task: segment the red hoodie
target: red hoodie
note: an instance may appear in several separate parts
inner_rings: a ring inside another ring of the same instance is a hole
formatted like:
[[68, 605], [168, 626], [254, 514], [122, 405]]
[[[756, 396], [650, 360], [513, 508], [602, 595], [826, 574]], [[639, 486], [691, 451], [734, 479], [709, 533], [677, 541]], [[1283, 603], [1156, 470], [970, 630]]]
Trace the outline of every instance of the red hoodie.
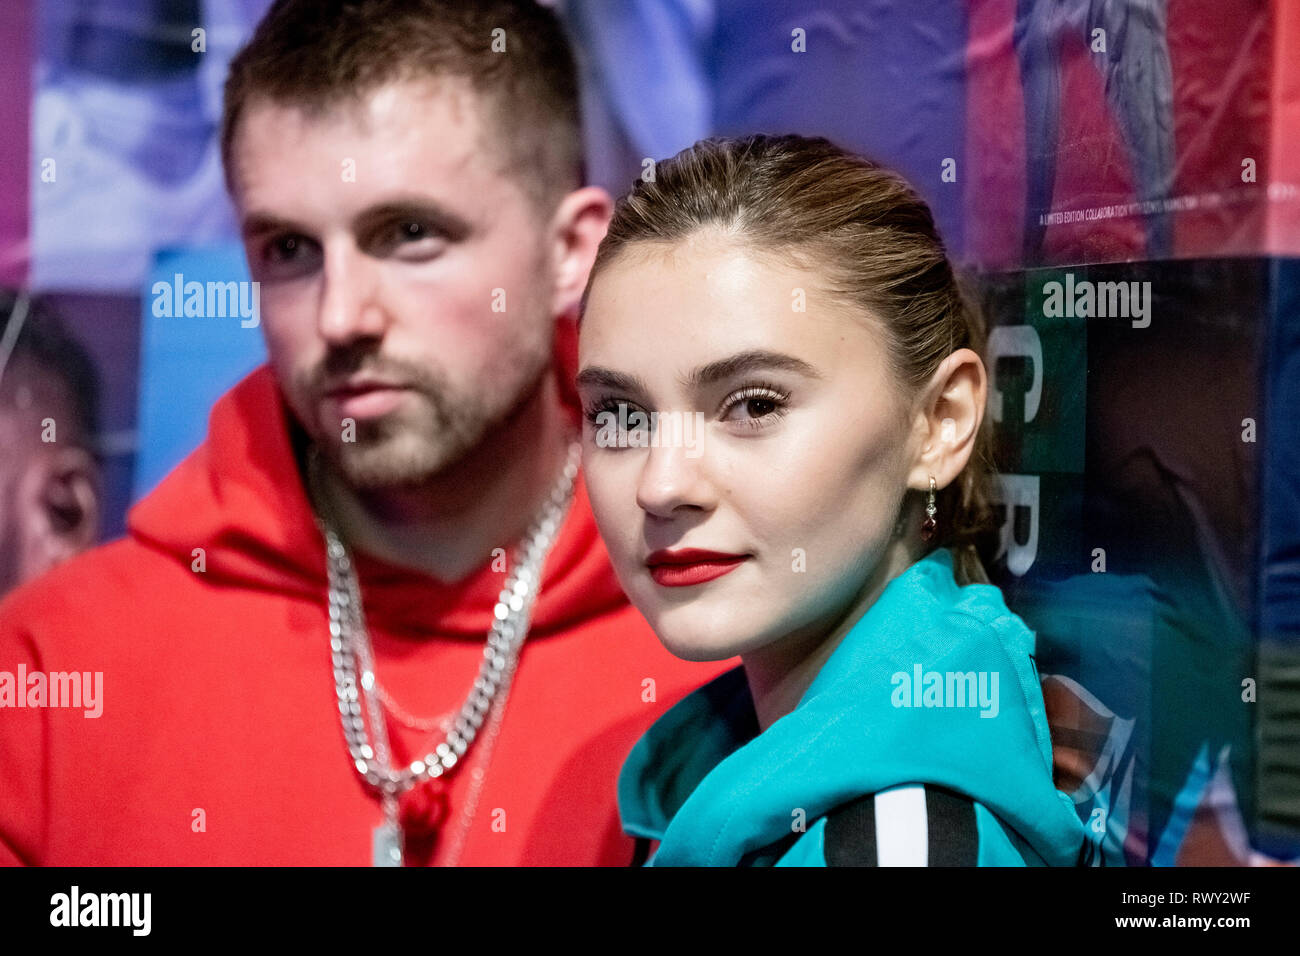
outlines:
[[[87, 553], [10, 595], [0, 607], [0, 862], [54, 865], [369, 865], [381, 808], [354, 770], [341, 731], [328, 640], [324, 549], [291, 451], [288, 417], [269, 369], [262, 367], [216, 403], [206, 441], [129, 514], [129, 536]], [[401, 802], [410, 863], [617, 865], [631, 861], [634, 843], [620, 831], [615, 800], [616, 772], [638, 737], [669, 705], [736, 662], [684, 663], [666, 652], [616, 584], [580, 477], [570, 513], [544, 566], [540, 593], [494, 747], [482, 734], [450, 777], [422, 785]], [[380, 682], [401, 708], [426, 720], [458, 711], [477, 673], [494, 602], [506, 576], [488, 564], [457, 587], [359, 554], [356, 559]], [[88, 692], [102, 673], [100, 701], [72, 708], [69, 683], [37, 704], [35, 673], [82, 673]], [[388, 727], [397, 755], [407, 761], [428, 750], [434, 734], [406, 728], [389, 715]], [[206, 570], [195, 571], [200, 547]]]

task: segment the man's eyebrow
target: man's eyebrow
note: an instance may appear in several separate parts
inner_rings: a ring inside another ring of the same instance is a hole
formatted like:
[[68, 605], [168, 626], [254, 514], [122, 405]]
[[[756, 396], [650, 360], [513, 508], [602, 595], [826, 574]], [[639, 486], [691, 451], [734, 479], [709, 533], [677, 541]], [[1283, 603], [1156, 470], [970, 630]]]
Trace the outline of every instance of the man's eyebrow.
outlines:
[[[469, 234], [473, 230], [470, 222], [436, 202], [426, 199], [411, 198], [390, 200], [365, 209], [353, 218], [353, 228], [363, 229], [377, 225], [385, 220], [409, 218], [427, 222], [450, 239], [457, 240]], [[309, 233], [309, 230], [289, 219], [267, 211], [256, 210], [245, 216], [241, 226], [241, 233], [246, 236], [276, 232]]]
[[788, 371], [819, 380], [821, 375], [812, 365], [792, 355], [763, 349], [755, 349], [737, 353], [733, 355], [701, 366], [692, 371], [683, 383], [689, 387], [699, 387], [709, 385], [739, 375], [763, 369], [771, 369]]
[[244, 237], [272, 232], [282, 232], [304, 233], [304, 229], [292, 221], [268, 212], [254, 211], [244, 217], [239, 230]]
[[471, 233], [473, 229], [471, 222], [436, 201], [421, 197], [392, 199], [367, 208], [353, 218], [354, 228], [362, 229], [391, 219], [417, 219], [428, 223], [451, 240], [459, 240]]

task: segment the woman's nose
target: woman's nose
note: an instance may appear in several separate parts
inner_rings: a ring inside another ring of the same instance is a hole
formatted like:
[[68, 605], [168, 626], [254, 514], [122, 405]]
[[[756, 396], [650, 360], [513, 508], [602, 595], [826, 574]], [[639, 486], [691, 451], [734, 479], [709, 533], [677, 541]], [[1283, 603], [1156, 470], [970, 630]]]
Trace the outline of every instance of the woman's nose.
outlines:
[[645, 512], [664, 518], [670, 517], [681, 507], [708, 510], [716, 505], [716, 491], [709, 477], [706, 456], [680, 442], [666, 442], [657, 447], [647, 447], [637, 489], [637, 503]]

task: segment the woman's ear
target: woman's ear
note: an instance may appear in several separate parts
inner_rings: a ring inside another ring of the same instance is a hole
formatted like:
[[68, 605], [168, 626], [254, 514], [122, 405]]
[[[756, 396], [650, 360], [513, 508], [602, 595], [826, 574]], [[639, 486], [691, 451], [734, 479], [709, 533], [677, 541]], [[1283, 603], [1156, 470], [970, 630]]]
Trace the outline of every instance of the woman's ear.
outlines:
[[941, 363], [921, 397], [917, 417], [920, 445], [916, 462], [908, 481], [908, 488], [929, 491], [929, 476], [935, 477], [937, 491], [945, 488], [963, 471], [974, 452], [985, 409], [987, 394], [987, 375], [982, 361], [975, 351], [963, 348], [954, 352]]

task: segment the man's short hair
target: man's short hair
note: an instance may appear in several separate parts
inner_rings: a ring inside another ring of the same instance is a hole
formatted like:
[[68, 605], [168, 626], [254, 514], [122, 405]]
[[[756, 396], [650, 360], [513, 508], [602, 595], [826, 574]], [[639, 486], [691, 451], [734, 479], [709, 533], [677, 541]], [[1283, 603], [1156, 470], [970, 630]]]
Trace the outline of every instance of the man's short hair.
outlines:
[[577, 71], [571, 46], [555, 13], [531, 0], [276, 0], [242, 51], [233, 59], [225, 88], [221, 149], [228, 180], [232, 180], [231, 147], [243, 112], [250, 102], [261, 99], [315, 113], [359, 99], [388, 82], [452, 76], [464, 79], [494, 110], [483, 125], [496, 142], [507, 173], [514, 175], [540, 209], [550, 212], [561, 197], [584, 182]]
[[[69, 398], [76, 419], [71, 430], [73, 440], [93, 453], [97, 451], [99, 404], [99, 382], [94, 363], [81, 343], [68, 332], [59, 316], [42, 299], [25, 299], [10, 289], [0, 289], [0, 344], [9, 342], [4, 332], [21, 319], [21, 325], [3, 364], [4, 377], [30, 375], [52, 378], [60, 384]], [[9, 388], [0, 388], [0, 403], [10, 392]]]

